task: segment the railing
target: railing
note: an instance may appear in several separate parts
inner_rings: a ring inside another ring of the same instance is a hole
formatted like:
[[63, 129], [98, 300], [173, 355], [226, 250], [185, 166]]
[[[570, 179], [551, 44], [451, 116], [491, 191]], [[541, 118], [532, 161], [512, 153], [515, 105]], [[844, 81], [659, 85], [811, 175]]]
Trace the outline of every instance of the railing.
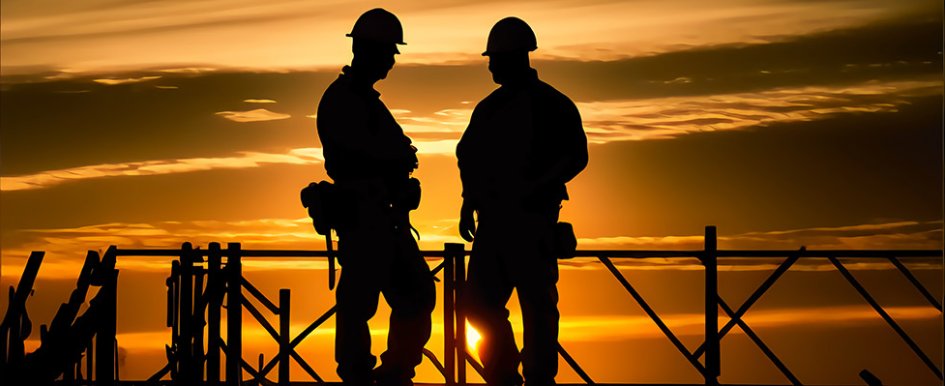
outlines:
[[[887, 259], [901, 272], [930, 305], [942, 313], [942, 305], [916, 278], [899, 259], [942, 258], [942, 250], [766, 250], [717, 250], [716, 227], [706, 227], [704, 248], [700, 250], [674, 251], [637, 250], [583, 250], [577, 252], [576, 258], [596, 258], [609, 271], [679, 352], [702, 376], [706, 385], [716, 385], [721, 372], [720, 349], [722, 339], [737, 326], [764, 353], [790, 384], [803, 383], [742, 318], [757, 301], [800, 259], [827, 259], [938, 379], [942, 380], [942, 371], [858, 281], [842, 263], [841, 258]], [[293, 338], [289, 326], [290, 290], [280, 289], [278, 305], [268, 299], [242, 275], [242, 258], [327, 258], [328, 251], [252, 250], [242, 249], [240, 243], [230, 243], [225, 250], [217, 243], [210, 243], [206, 249], [195, 248], [186, 242], [180, 249], [130, 249], [110, 248], [102, 260], [128, 256], [153, 256], [180, 257], [173, 262], [171, 275], [168, 279], [168, 325], [172, 330], [172, 345], [167, 348], [168, 364], [147, 381], [155, 383], [168, 375], [179, 384], [235, 385], [243, 383], [244, 370], [258, 384], [289, 384], [289, 366], [292, 359], [317, 383], [326, 383], [295, 349], [301, 342], [334, 314], [335, 308], [331, 307]], [[644, 259], [649, 258], [697, 258], [705, 268], [705, 340], [692, 352], [687, 348], [613, 263], [612, 259]], [[423, 257], [444, 259], [433, 270], [434, 275], [442, 274], [443, 289], [444, 351], [442, 361], [427, 349], [423, 353], [441, 373], [447, 386], [467, 384], [466, 363], [481, 374], [482, 367], [469, 353], [466, 340], [465, 311], [457, 300], [464, 291], [466, 252], [462, 244], [446, 244], [444, 251], [422, 251]], [[784, 259], [763, 283], [739, 307], [731, 307], [718, 292], [718, 260], [726, 258], [745, 258]], [[260, 354], [255, 367], [242, 358], [242, 312], [245, 308], [279, 345], [278, 353], [268, 361]], [[586, 384], [594, 384], [593, 379], [565, 349], [559, 345], [559, 354]], [[221, 335], [221, 315], [225, 299], [227, 313], [236, 316], [226, 318], [227, 327], [226, 340]], [[879, 384], [875, 376], [865, 369], [859, 376], [869, 384]], [[278, 330], [262, 315], [265, 310], [279, 317]], [[96, 384], [112, 384], [107, 373], [99, 373]], [[719, 308], [730, 320], [719, 329], [718, 321]], [[225, 372], [220, 374], [221, 353], [226, 353]], [[277, 373], [275, 383], [266, 378], [275, 368]], [[262, 311], [252, 304], [251, 298], [262, 305]]]

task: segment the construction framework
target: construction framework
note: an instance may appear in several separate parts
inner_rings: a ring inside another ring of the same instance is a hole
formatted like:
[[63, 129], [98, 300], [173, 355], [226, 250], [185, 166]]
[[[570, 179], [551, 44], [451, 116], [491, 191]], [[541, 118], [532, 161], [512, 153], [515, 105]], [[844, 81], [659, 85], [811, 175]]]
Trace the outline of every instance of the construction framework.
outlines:
[[[50, 365], [45, 357], [23, 353], [25, 304], [42, 259], [42, 252], [34, 252], [16, 290], [11, 289], [11, 301], [2, 325], [1, 380], [18, 380], [34, 376], [15, 369], [15, 365], [32, 361], [47, 372], [44, 381], [71, 384], [179, 384], [183, 385], [304, 384], [290, 380], [289, 363], [294, 360], [312, 379], [305, 384], [328, 384], [295, 349], [308, 336], [335, 314], [332, 306], [296, 335], [290, 330], [291, 290], [280, 288], [278, 303], [271, 301], [243, 276], [242, 258], [327, 258], [329, 252], [313, 250], [242, 250], [240, 243], [228, 243], [224, 249], [219, 243], [210, 243], [205, 250], [185, 242], [180, 249], [123, 249], [111, 246], [100, 260], [94, 251], [89, 256], [64, 316], [53, 321], [48, 333], [43, 325], [42, 344], [37, 352], [69, 349], [69, 354]], [[941, 301], [931, 294], [903, 263], [902, 259], [933, 259], [942, 263], [943, 250], [718, 250], [716, 227], [705, 227], [704, 249], [681, 251], [634, 250], [580, 250], [575, 257], [598, 259], [680, 353], [702, 376], [706, 385], [717, 385], [723, 367], [720, 358], [721, 340], [737, 326], [759, 348], [791, 385], [804, 384], [754, 331], [742, 317], [799, 259], [826, 259], [938, 379], [942, 381], [942, 370], [872, 296], [842, 262], [844, 258], [888, 260], [932, 307], [942, 313]], [[167, 325], [172, 331], [172, 344], [166, 347], [168, 363], [147, 380], [119, 381], [115, 361], [115, 296], [118, 272], [114, 268], [116, 259], [127, 256], [172, 257], [171, 274], [167, 280]], [[613, 259], [697, 258], [704, 267], [704, 302], [705, 330], [703, 342], [694, 350], [689, 350], [619, 270]], [[462, 244], [446, 244], [442, 251], [422, 251], [424, 258], [443, 258], [432, 272], [442, 278], [444, 338], [442, 360], [426, 349], [424, 354], [443, 376], [443, 385], [467, 385], [466, 363], [481, 374], [483, 368], [469, 353], [466, 340], [466, 315], [459, 300], [464, 290], [467, 251]], [[741, 305], [733, 307], [720, 296], [718, 289], [719, 258], [757, 259], [780, 259], [779, 265]], [[254, 365], [237, 353], [242, 353], [243, 311], [249, 312], [278, 345], [278, 353], [267, 361], [260, 353]], [[88, 325], [82, 318], [95, 321], [80, 341], [63, 346], [61, 331]], [[564, 347], [558, 345], [559, 354], [586, 384], [597, 384]], [[84, 300], [89, 282], [102, 287], [86, 314], [75, 320], [76, 309]], [[881, 383], [865, 368], [859, 375], [868, 385]], [[236, 312], [241, 317], [226, 317], [226, 338], [221, 335], [224, 307], [226, 313]], [[95, 336], [95, 377], [92, 381], [92, 336]], [[273, 326], [262, 313], [268, 312], [278, 317], [278, 326]], [[84, 350], [87, 370], [86, 381], [80, 374]], [[719, 309], [729, 321], [719, 327]], [[276, 380], [269, 380], [274, 369]], [[261, 311], [251, 299], [262, 305]]]

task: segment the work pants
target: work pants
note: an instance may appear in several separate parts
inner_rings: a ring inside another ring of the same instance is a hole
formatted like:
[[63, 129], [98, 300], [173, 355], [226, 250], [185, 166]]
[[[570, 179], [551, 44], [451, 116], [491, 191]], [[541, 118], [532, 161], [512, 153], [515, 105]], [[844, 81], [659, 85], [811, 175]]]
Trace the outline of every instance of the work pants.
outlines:
[[377, 381], [398, 384], [408, 383], [415, 374], [413, 369], [422, 361], [422, 350], [431, 333], [431, 315], [435, 302], [435, 289], [430, 268], [420, 254], [405, 215], [398, 221], [389, 206], [370, 201], [359, 200], [356, 213], [357, 220], [351, 229], [339, 231], [339, 258], [342, 269], [336, 295], [337, 312], [336, 319], [335, 357], [338, 364], [337, 372], [346, 385], [370, 385], [376, 358], [371, 353], [371, 340], [368, 322], [376, 312], [379, 294], [383, 294], [391, 309], [387, 349], [381, 356], [382, 365], [375, 372], [385, 377]]
[[[489, 211], [479, 210], [478, 227], [469, 264], [464, 301], [468, 317], [472, 324], [481, 331], [483, 337], [478, 351], [484, 367], [486, 381], [490, 386], [522, 385], [522, 377], [518, 372], [519, 363], [523, 366], [524, 379], [527, 385], [553, 385], [557, 369], [557, 342], [559, 313], [557, 307], [558, 296], [556, 285], [558, 278], [557, 262], [553, 252], [554, 228], [558, 215], [557, 209], [538, 214], [512, 209]], [[516, 346], [506, 305], [514, 288], [517, 292], [522, 311], [524, 328], [524, 347], [520, 357]]]

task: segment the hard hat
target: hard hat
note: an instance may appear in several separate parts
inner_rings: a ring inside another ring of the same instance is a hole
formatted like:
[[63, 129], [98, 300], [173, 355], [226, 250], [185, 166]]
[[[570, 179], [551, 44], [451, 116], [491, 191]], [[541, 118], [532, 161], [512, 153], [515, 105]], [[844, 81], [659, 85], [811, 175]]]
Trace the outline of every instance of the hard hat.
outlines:
[[375, 8], [364, 13], [357, 19], [350, 33], [345, 35], [354, 38], [365, 39], [380, 42], [404, 45], [406, 44], [403, 40], [403, 28], [396, 16], [388, 11], [381, 8]]
[[520, 19], [515, 17], [506, 17], [495, 24], [489, 33], [486, 51], [481, 54], [485, 56], [497, 53], [520, 51], [533, 51], [537, 49], [537, 41], [534, 33], [527, 23]]

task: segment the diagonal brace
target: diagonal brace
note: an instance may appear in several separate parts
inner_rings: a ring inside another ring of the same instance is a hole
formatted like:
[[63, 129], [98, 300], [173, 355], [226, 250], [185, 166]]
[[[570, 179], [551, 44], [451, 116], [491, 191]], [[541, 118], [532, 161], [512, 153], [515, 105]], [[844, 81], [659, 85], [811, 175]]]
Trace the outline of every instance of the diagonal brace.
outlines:
[[943, 373], [937, 366], [879, 304], [843, 265], [836, 257], [830, 256], [828, 258], [831, 262], [846, 279], [873, 308], [879, 314], [922, 361], [941, 381], [943, 378]]
[[699, 362], [696, 356], [692, 355], [682, 343], [665, 324], [652, 308], [648, 305], [641, 295], [634, 289], [626, 279], [606, 256], [600, 255], [598, 258], [624, 287], [627, 292], [629, 293], [672, 343], [701, 374], [705, 375], [706, 371], [705, 366]]

